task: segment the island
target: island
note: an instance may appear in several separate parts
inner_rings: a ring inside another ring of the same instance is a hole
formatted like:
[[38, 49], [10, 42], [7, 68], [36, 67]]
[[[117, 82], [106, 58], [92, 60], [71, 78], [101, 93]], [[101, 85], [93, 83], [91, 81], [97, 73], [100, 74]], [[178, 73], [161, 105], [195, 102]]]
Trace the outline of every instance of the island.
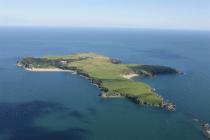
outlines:
[[78, 53], [74, 54], [59, 56], [50, 56], [37, 58], [35, 57], [28, 57], [24, 58], [17, 62], [17, 66], [23, 67], [25, 70], [38, 72], [41, 71], [63, 71], [72, 72], [79, 75], [84, 77], [89, 80], [101, 90], [100, 96], [103, 98], [107, 98], [124, 97], [138, 104], [151, 106], [163, 108], [167, 110], [174, 111], [175, 109], [175, 105], [165, 100], [161, 96], [157, 94], [155, 90], [145, 83], [136, 81], [131, 78], [138, 76], [153, 76], [161, 74], [178, 74], [179, 72], [175, 69], [165, 66], [154, 65], [132, 64], [122, 64], [120, 60], [104, 56], [99, 54], [93, 53]]

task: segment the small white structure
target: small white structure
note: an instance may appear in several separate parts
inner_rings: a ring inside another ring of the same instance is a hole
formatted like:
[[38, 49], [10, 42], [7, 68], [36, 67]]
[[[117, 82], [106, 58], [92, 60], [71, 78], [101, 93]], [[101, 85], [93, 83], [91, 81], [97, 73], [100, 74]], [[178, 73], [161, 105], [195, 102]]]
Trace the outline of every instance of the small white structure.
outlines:
[[67, 61], [62, 60], [62, 61], [59, 62], [64, 65], [67, 64]]

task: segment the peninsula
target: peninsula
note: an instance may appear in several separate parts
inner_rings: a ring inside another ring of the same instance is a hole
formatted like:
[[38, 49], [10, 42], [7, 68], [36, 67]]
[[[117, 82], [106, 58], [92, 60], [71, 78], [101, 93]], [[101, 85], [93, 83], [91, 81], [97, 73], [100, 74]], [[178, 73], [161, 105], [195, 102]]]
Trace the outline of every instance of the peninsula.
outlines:
[[88, 80], [102, 90], [100, 96], [104, 98], [117, 97], [125, 97], [138, 104], [147, 105], [164, 108], [168, 110], [175, 111], [175, 106], [171, 103], [167, 102], [159, 95], [148, 85], [144, 83], [131, 80], [135, 76], [152, 76], [162, 74], [176, 74], [180, 72], [172, 68], [164, 66], [154, 65], [130, 64], [122, 64], [119, 59], [114, 59], [101, 55], [94, 53], [76, 53], [78, 54], [73, 54], [61, 56], [52, 56], [37, 58], [31, 57], [27, 57], [17, 62], [17, 66], [23, 67], [25, 69], [31, 71], [38, 71], [36, 72], [43, 71], [70, 71], [82, 76], [86, 77]]

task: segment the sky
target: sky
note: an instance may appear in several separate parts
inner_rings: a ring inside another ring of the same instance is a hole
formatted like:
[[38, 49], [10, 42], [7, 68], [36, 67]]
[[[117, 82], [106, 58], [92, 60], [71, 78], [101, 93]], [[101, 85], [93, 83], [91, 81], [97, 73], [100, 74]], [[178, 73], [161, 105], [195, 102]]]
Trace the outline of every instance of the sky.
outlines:
[[210, 30], [210, 0], [0, 0], [0, 26], [27, 26], [72, 27], [108, 27], [131, 28], [143, 28], [178, 29]]

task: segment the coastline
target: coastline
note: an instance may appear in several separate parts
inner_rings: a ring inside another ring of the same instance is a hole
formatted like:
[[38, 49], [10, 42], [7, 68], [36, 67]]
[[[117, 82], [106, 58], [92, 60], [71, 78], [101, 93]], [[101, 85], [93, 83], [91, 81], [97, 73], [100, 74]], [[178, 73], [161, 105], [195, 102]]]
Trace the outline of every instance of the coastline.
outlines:
[[[82, 74], [77, 73], [77, 71], [70, 70], [66, 70], [58, 68], [33, 68], [35, 67], [29, 68], [23, 67], [26, 71], [33, 72], [69, 72], [73, 74], [76, 74], [80, 76], [90, 80], [90, 77], [88, 77]], [[109, 95], [105, 92], [103, 90], [97, 83], [91, 82], [92, 85], [96, 86], [101, 89], [102, 92], [98, 95], [103, 99], [112, 98], [122, 98], [125, 96], [117, 95]], [[175, 111], [174, 105], [169, 103], [163, 103], [161, 107], [162, 108], [164, 108], [171, 111]], [[135, 77], [139, 76], [139, 74], [133, 73], [129, 73], [131, 74], [120, 75], [124, 78], [130, 80]], [[136, 99], [132, 98], [129, 98], [135, 102]], [[19, 66], [18, 64], [17, 66]], [[22, 67], [21, 65], [20, 67]]]
[[[89, 78], [83, 75], [77, 74], [77, 72], [72, 70], [65, 70], [57, 68], [26, 68], [24, 67], [25, 70], [31, 72], [69, 72], [73, 74], [76, 74], [87, 79]], [[100, 97], [104, 99], [107, 98], [123, 98], [123, 96], [119, 95], [107, 95], [106, 93], [102, 92], [103, 93], [99, 94]], [[131, 74], [127, 75], [122, 76], [127, 79], [130, 79], [134, 77], [139, 76], [138, 74]], [[100, 86], [95, 83], [92, 83], [92, 85], [99, 87]]]

